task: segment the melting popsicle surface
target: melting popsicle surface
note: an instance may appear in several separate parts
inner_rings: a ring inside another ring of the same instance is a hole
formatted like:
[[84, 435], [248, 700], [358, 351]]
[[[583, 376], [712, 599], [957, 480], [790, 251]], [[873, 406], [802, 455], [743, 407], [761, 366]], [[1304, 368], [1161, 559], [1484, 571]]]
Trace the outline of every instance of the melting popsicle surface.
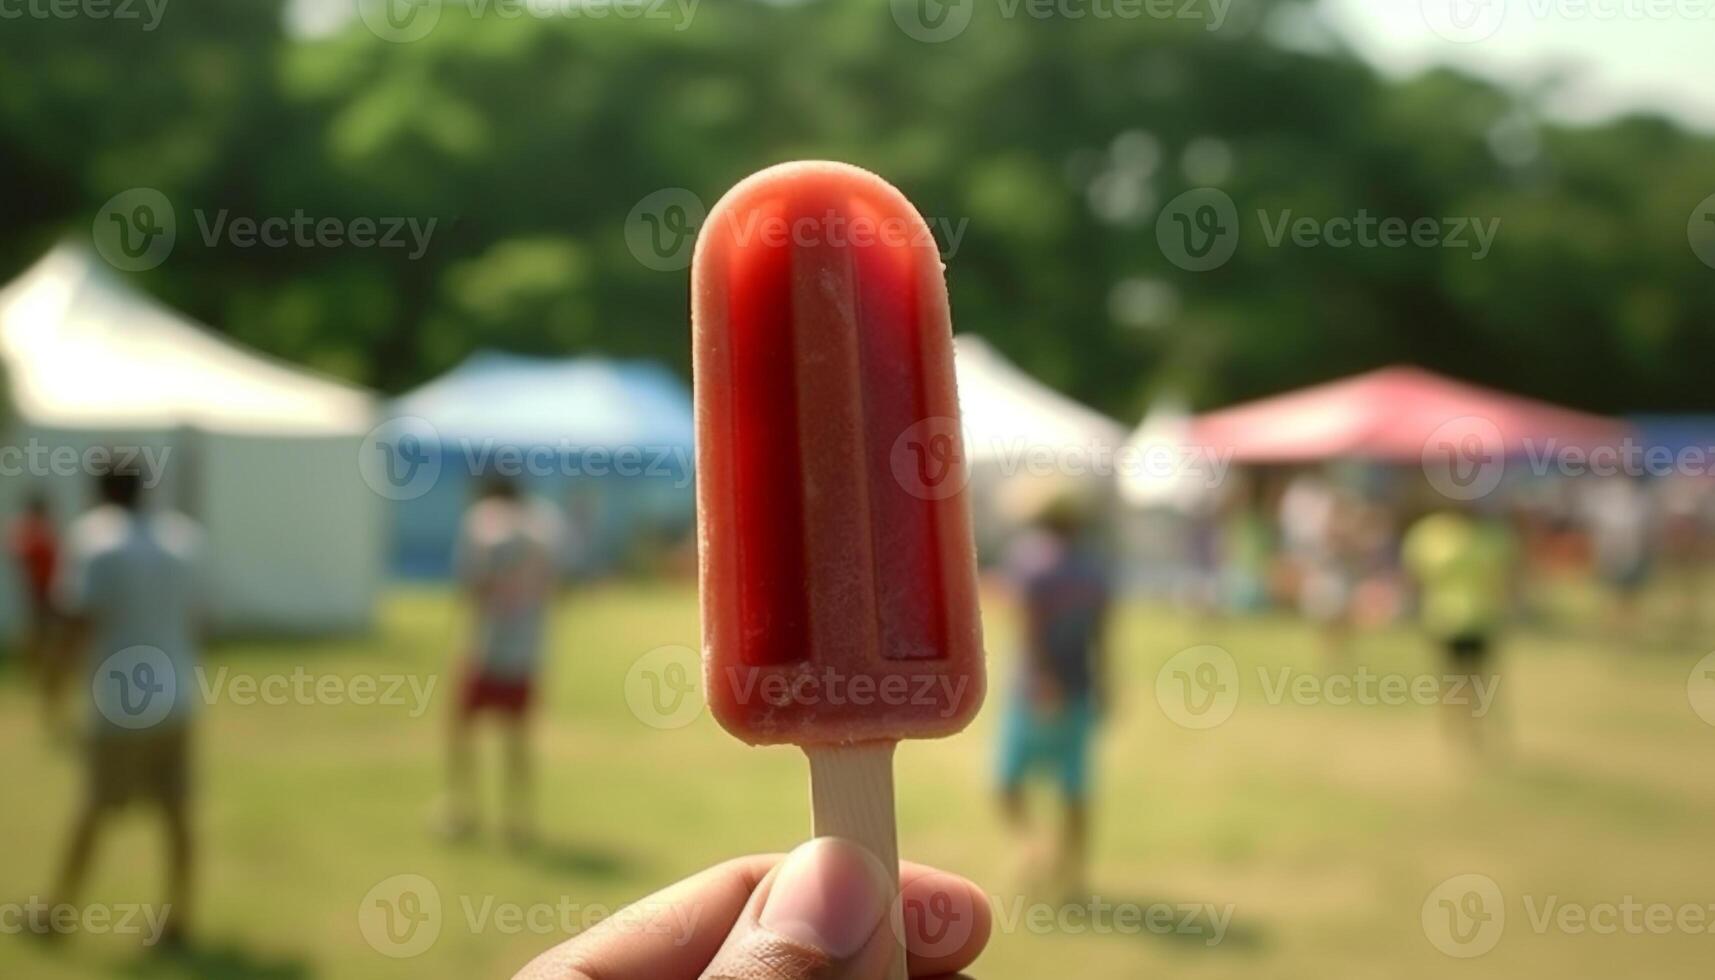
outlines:
[[950, 734], [966, 725], [982, 700], [984, 677], [946, 294], [938, 252], [924, 222], [902, 195], [873, 174], [842, 164], [797, 162], [765, 170], [736, 186], [711, 212], [699, 237], [693, 273], [700, 555], [706, 674], [711, 707], [722, 724], [745, 741], [829, 744]]

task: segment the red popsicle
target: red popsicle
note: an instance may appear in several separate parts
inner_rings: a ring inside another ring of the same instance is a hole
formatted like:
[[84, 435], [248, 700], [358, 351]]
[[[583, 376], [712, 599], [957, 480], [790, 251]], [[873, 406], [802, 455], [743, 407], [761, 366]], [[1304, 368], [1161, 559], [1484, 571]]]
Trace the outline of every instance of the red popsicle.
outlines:
[[894, 866], [890, 754], [898, 739], [946, 736], [965, 727], [983, 701], [984, 670], [947, 298], [939, 252], [924, 220], [897, 190], [870, 172], [840, 163], [802, 162], [771, 167], [735, 185], [708, 215], [697, 241], [692, 282], [701, 594], [706, 684], [712, 711], [725, 729], [748, 743], [803, 745], [811, 756], [816, 833], [855, 837]]

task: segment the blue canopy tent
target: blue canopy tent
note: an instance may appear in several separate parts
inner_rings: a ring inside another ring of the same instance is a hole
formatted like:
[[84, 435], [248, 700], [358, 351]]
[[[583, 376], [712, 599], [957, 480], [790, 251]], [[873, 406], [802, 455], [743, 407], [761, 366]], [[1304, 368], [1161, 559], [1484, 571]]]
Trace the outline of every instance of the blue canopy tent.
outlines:
[[618, 568], [649, 542], [669, 541], [689, 534], [694, 518], [692, 475], [693, 408], [686, 384], [661, 365], [644, 361], [619, 361], [596, 357], [548, 359], [480, 351], [443, 376], [399, 398], [389, 408], [390, 417], [423, 420], [434, 437], [424, 450], [438, 457], [439, 476], [424, 493], [395, 503], [393, 566], [396, 573], [409, 578], [447, 577], [462, 514], [482, 476], [498, 474], [515, 478], [524, 491], [562, 506], [574, 531], [574, 549], [567, 559], [574, 571], [593, 572]]
[[1647, 449], [1658, 447], [1676, 455], [1689, 450], [1715, 451], [1715, 415], [1699, 414], [1695, 415], [1640, 415], [1629, 419], [1637, 431], [1639, 442]]

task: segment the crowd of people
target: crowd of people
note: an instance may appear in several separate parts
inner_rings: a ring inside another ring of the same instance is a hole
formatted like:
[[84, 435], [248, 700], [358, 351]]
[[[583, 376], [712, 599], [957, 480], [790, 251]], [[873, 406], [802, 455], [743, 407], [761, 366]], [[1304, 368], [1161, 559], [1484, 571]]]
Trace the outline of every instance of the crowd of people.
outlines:
[[[1188, 538], [1194, 600], [1207, 611], [1292, 605], [1322, 629], [1331, 665], [1345, 660], [1354, 629], [1408, 614], [1444, 653], [1448, 681], [1493, 675], [1496, 640], [1518, 613], [1527, 568], [1581, 557], [1610, 592], [1611, 621], [1619, 632], [1635, 628], [1640, 590], [1665, 569], [1681, 580], [1695, 609], [1695, 572], [1710, 556], [1715, 496], [1704, 483], [1602, 478], [1460, 502], [1394, 481], [1380, 493], [1320, 469], [1248, 472], [1194, 522]], [[165, 710], [148, 716], [149, 698], [192, 677], [200, 656], [205, 594], [200, 529], [182, 514], [145, 504], [140, 474], [117, 466], [95, 474], [96, 504], [60, 532], [43, 497], [30, 497], [9, 528], [8, 545], [25, 600], [22, 649], [53, 731], [72, 726], [60, 708], [69, 689], [94, 692], [82, 740], [86, 790], [68, 828], [48, 906], [77, 903], [93, 856], [114, 815], [131, 803], [152, 808], [165, 824], [168, 920], [160, 942], [181, 945], [191, 922], [195, 857], [191, 737], [197, 699], [167, 696]], [[1116, 590], [1103, 509], [1068, 494], [1044, 503], [1014, 536], [998, 571], [1009, 587], [1021, 623], [1014, 678], [1000, 686], [996, 775], [1000, 814], [1019, 839], [1031, 884], [1071, 896], [1083, 891], [1091, 804], [1091, 753], [1109, 698], [1109, 621]], [[548, 640], [547, 623], [571, 534], [561, 510], [503, 478], [484, 480], [463, 519], [454, 565], [473, 625], [454, 653], [459, 692], [448, 713], [447, 792], [436, 823], [448, 839], [464, 839], [480, 831], [474, 740], [479, 722], [492, 718], [502, 735], [504, 770], [503, 836], [520, 848], [533, 841], [531, 719]], [[1058, 790], [1062, 811], [1049, 849], [1039, 849], [1026, 788], [1043, 776]], [[1485, 730], [1468, 711], [1452, 722], [1461, 738], [1481, 747]], [[36, 932], [55, 934], [47, 921], [30, 923]]]

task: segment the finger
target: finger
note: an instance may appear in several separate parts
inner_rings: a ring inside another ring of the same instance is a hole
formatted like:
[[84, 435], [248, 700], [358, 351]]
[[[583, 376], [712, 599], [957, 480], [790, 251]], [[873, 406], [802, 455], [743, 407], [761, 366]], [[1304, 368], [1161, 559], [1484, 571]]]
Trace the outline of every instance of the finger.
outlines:
[[964, 878], [921, 865], [903, 863], [901, 869], [901, 920], [909, 955], [909, 972], [912, 977], [939, 977], [966, 969], [973, 964], [986, 946], [992, 932], [992, 908], [986, 893]]
[[782, 859], [782, 854], [748, 856], [723, 863], [670, 886], [630, 906], [586, 932], [540, 955], [515, 976], [514, 980], [687, 980], [697, 977], [722, 944], [759, 884]]
[[[649, 896], [582, 934], [542, 954], [517, 974], [515, 980], [676, 980], [698, 976], [720, 948], [752, 899], [766, 899], [764, 884], [785, 856], [773, 854], [742, 857], [707, 870]], [[913, 977], [933, 977], [967, 968], [983, 950], [992, 930], [992, 911], [984, 893], [967, 880], [918, 863], [900, 863], [902, 912]]]
[[881, 980], [898, 949], [898, 939], [887, 924], [895, 899], [892, 877], [870, 853], [854, 842], [825, 836], [798, 847], [758, 888], [703, 976], [703, 980]]

